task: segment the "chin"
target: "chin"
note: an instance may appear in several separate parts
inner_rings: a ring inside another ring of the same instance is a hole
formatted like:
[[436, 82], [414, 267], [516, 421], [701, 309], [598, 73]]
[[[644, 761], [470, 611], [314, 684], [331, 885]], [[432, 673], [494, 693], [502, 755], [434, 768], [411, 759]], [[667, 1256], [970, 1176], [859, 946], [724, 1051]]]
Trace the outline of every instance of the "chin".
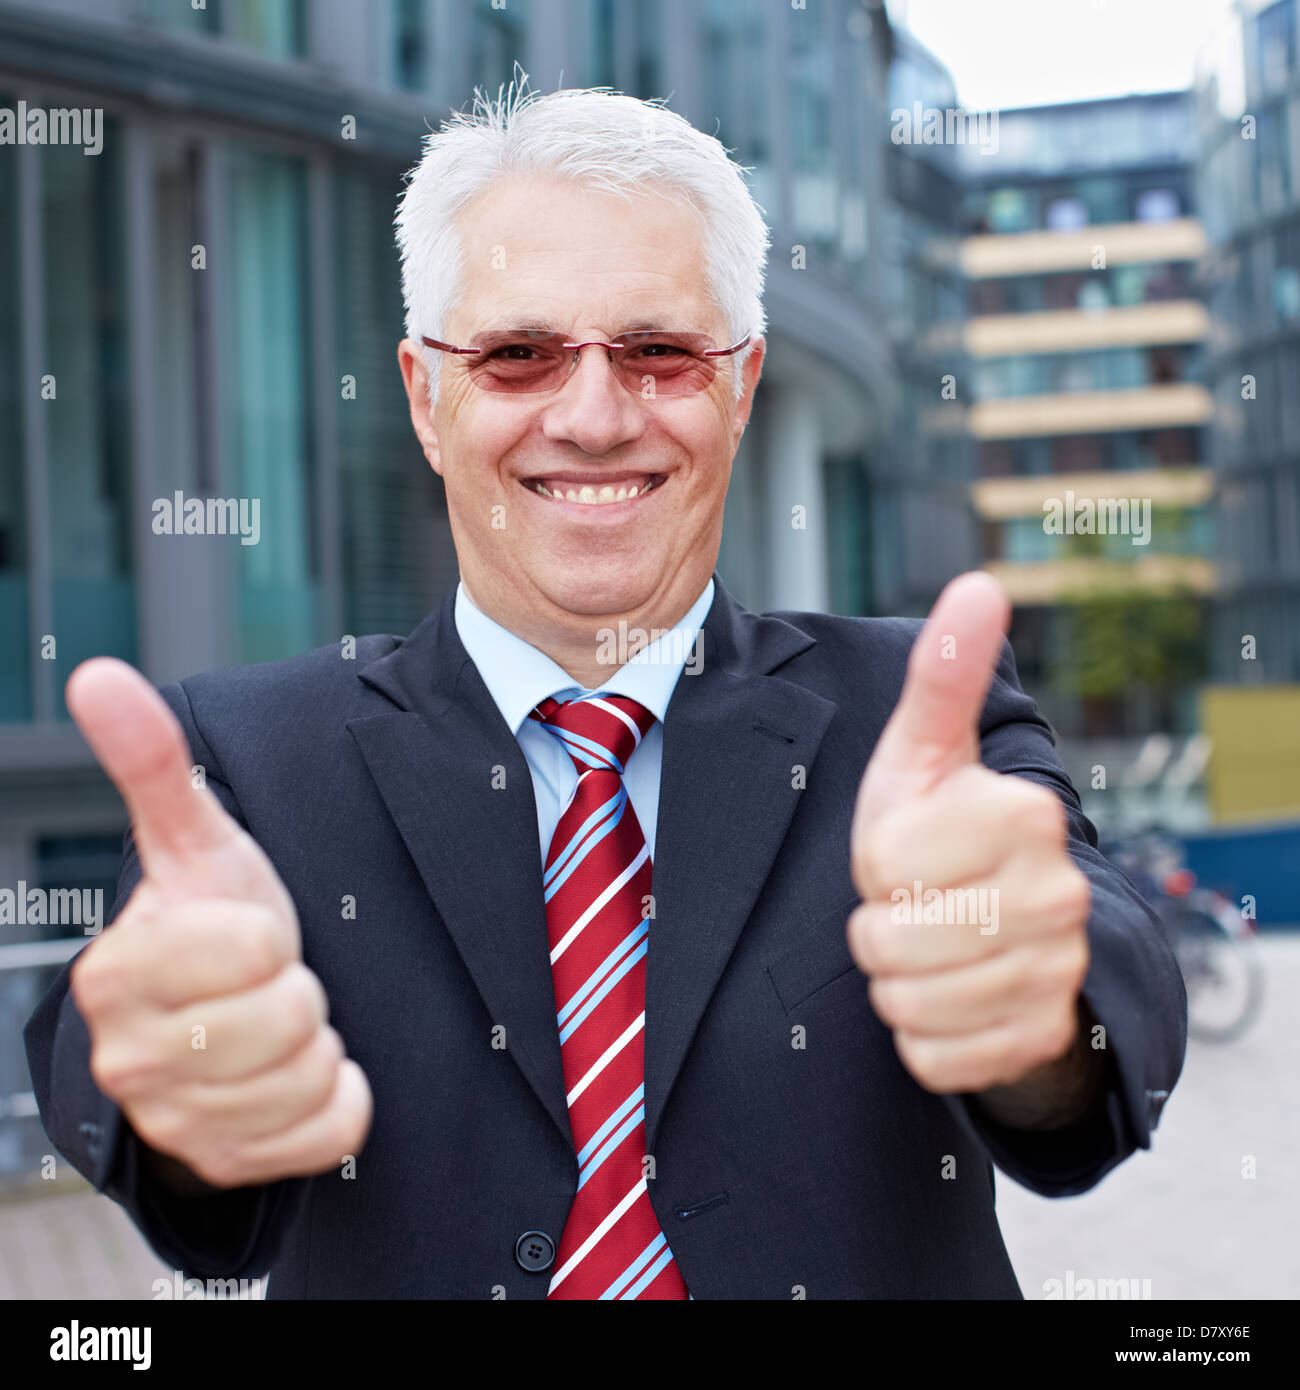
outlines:
[[569, 613], [593, 617], [621, 614], [636, 610], [651, 600], [663, 586], [661, 569], [643, 571], [637, 566], [630, 573], [627, 564], [610, 561], [587, 565], [579, 572], [568, 570], [549, 578], [541, 586], [552, 602]]

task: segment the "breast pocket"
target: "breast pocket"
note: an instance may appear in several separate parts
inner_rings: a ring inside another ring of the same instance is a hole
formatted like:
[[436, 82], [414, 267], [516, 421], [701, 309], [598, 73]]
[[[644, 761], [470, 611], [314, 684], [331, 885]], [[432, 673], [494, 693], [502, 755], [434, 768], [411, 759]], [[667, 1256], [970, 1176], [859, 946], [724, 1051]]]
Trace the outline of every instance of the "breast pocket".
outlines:
[[856, 896], [819, 920], [792, 945], [765, 966], [783, 1008], [789, 1012], [815, 994], [851, 972], [860, 973], [849, 951], [846, 935], [847, 920], [860, 901]]

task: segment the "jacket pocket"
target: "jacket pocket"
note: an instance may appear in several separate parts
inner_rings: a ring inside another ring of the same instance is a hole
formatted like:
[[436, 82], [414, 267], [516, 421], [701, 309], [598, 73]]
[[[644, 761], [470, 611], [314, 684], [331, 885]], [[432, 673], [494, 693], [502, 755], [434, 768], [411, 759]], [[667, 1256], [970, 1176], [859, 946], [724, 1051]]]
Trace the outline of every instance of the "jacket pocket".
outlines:
[[812, 995], [849, 972], [859, 970], [848, 949], [846, 930], [847, 919], [861, 899], [855, 896], [820, 919], [792, 945], [765, 966], [783, 1007], [788, 1013]]

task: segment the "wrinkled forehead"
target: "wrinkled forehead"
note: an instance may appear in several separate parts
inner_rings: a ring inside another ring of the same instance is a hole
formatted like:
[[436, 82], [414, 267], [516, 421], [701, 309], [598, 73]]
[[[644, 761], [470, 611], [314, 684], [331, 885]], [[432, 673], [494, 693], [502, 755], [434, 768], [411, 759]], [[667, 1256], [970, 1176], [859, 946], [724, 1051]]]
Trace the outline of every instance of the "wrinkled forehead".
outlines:
[[463, 260], [462, 291], [449, 315], [449, 327], [471, 332], [501, 326], [567, 332], [595, 327], [608, 334], [654, 328], [716, 332], [723, 326], [707, 287], [704, 224], [694, 205], [666, 190], [639, 190], [625, 197], [562, 180], [514, 177], [498, 181], [464, 208], [457, 221]]

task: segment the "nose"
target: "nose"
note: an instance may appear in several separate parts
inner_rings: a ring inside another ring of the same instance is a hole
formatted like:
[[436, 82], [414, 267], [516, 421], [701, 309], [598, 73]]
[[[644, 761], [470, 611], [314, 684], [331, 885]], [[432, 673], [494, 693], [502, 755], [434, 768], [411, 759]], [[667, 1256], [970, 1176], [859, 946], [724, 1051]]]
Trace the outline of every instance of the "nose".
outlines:
[[604, 454], [639, 437], [645, 427], [645, 417], [636, 397], [621, 384], [612, 358], [622, 349], [605, 346], [605, 340], [575, 336], [566, 341], [582, 344], [577, 353], [577, 363], [572, 367], [564, 384], [544, 413], [542, 426], [545, 437], [558, 442], [571, 442], [588, 454]]

